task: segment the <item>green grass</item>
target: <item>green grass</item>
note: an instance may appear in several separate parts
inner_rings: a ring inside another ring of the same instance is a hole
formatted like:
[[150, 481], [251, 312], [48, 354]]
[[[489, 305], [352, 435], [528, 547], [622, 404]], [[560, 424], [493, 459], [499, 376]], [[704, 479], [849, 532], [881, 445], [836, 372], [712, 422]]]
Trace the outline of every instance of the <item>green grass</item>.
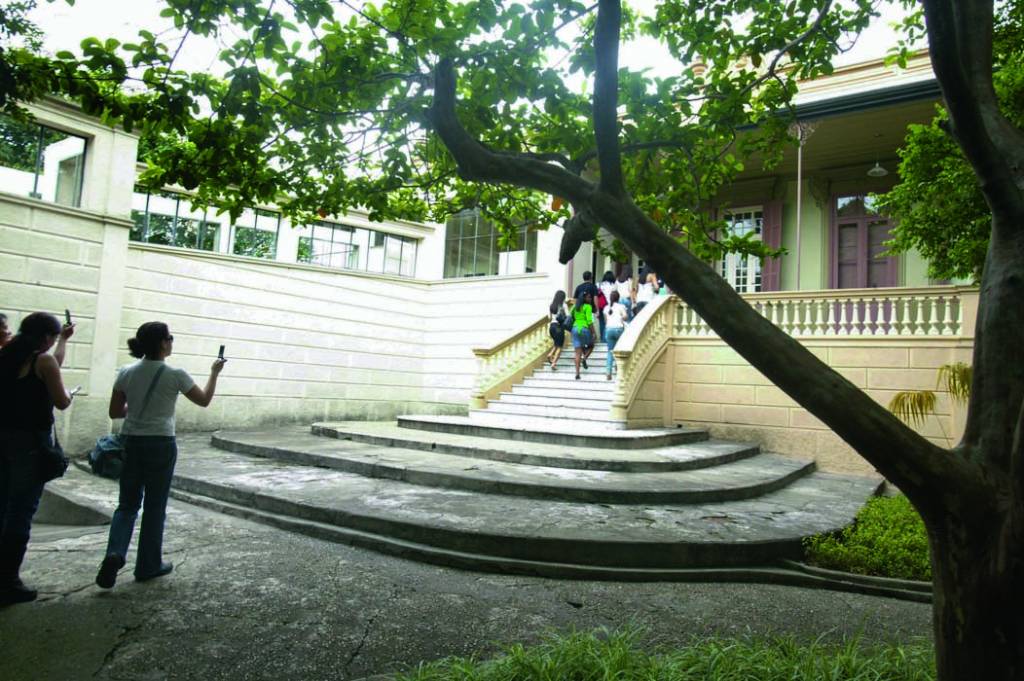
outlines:
[[535, 646], [513, 645], [497, 658], [481, 661], [470, 658], [451, 658], [423, 665], [414, 672], [397, 677], [403, 681], [830, 681], [930, 681], [935, 679], [934, 656], [930, 645], [923, 644], [865, 647], [855, 640], [842, 645], [818, 643], [798, 644], [792, 639], [749, 640], [720, 638], [694, 639], [677, 649], [654, 653], [646, 652], [639, 646], [640, 630], [632, 628], [622, 631], [551, 635]]
[[928, 544], [923, 521], [907, 499], [903, 495], [892, 497], [878, 497], [871, 499], [857, 515], [854, 524], [838, 533], [813, 537], [805, 541], [806, 555], [808, 562], [822, 567], [861, 574], [927, 581], [931, 579]]

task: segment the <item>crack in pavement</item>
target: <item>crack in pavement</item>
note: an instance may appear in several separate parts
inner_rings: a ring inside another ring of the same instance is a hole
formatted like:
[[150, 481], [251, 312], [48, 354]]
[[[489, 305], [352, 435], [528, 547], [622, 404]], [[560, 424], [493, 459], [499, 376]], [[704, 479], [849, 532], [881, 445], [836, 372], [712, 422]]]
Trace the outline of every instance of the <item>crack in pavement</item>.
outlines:
[[143, 623], [136, 624], [122, 627], [122, 631], [118, 634], [117, 639], [114, 644], [104, 657], [96, 671], [91, 675], [95, 679], [113, 659], [121, 648], [129, 642], [127, 639], [129, 635], [143, 627]]
[[393, 588], [387, 600], [380, 606], [376, 608], [372, 616], [366, 621], [361, 639], [343, 666], [343, 672], [346, 679], [350, 676], [350, 668], [362, 651], [369, 636], [371, 628], [382, 613], [387, 610], [391, 603], [396, 600], [401, 590], [398, 585], [393, 585]]

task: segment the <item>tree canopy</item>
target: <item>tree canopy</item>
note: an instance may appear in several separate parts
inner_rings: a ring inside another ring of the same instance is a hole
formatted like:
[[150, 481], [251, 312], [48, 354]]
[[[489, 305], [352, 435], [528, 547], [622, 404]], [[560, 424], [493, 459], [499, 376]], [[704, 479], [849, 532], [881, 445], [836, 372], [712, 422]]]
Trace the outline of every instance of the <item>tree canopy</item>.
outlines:
[[[308, 0], [167, 0], [164, 12], [180, 31], [172, 41], [143, 29], [134, 43], [89, 38], [78, 51], [43, 58], [36, 45], [4, 50], [2, 62], [10, 73], [2, 105], [52, 92], [78, 99], [86, 111], [143, 133], [142, 153], [148, 168], [140, 180], [153, 187], [179, 185], [195, 193], [199, 201], [236, 211], [256, 202], [272, 202], [300, 221], [361, 206], [375, 218], [442, 219], [470, 206], [503, 227], [527, 224], [542, 228], [569, 217], [572, 206], [512, 183], [463, 181], [431, 118], [438, 63], [449, 59], [457, 77], [458, 120], [485, 147], [554, 164], [578, 176], [598, 176], [590, 88], [597, 66], [592, 46], [597, 6], [569, 0], [438, 2], [387, 1], [378, 4]], [[661, 2], [653, 15], [641, 17], [626, 8], [621, 19], [622, 35], [655, 37], [680, 64], [678, 72], [665, 78], [620, 66], [616, 130], [621, 139], [623, 178], [638, 205], [705, 258], [723, 249], [765, 253], [762, 243], [735, 236], [716, 238], [709, 208], [720, 190], [750, 163], [774, 164], [787, 141], [785, 112], [798, 80], [827, 72], [841, 42], [868, 24], [875, 4], [867, 0], [839, 3], [804, 0], [785, 3]], [[178, 57], [197, 36], [224, 40], [235, 34], [221, 54], [223, 77], [178, 69]]]
[[[950, 132], [947, 111], [940, 106], [934, 119], [927, 125], [911, 125], [900, 153], [899, 182], [891, 191], [881, 196], [880, 207], [896, 220], [891, 247], [894, 252], [904, 252], [916, 247], [929, 263], [929, 276], [935, 279], [953, 279], [980, 280], [988, 246], [992, 216], [978, 183], [977, 176]], [[1024, 127], [1024, 4], [1018, 0], [1003, 5], [998, 14], [993, 37], [994, 74], [993, 79], [1002, 112], [1019, 127]]]

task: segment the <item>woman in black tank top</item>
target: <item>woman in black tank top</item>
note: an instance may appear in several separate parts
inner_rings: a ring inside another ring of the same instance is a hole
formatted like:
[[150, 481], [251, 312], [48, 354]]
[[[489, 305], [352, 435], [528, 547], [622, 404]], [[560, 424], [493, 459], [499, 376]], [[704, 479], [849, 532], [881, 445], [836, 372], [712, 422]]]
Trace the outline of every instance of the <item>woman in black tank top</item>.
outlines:
[[[53, 424], [53, 408], [66, 409], [71, 403], [71, 396], [64, 387], [60, 371], [68, 339], [74, 332], [73, 325], [61, 326], [55, 316], [37, 311], [25, 317], [16, 336], [0, 350], [0, 605], [32, 601], [38, 593], [22, 584], [19, 574], [29, 539], [32, 519], [38, 505], [43, 486], [36, 469], [36, 454], [43, 444], [51, 441]], [[56, 344], [53, 355], [46, 353]]]

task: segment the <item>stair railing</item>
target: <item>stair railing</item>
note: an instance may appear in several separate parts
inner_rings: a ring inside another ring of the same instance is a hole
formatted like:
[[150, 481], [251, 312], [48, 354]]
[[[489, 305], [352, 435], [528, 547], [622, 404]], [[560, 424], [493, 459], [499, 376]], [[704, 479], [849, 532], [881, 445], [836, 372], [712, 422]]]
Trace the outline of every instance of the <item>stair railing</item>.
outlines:
[[616, 344], [613, 355], [618, 368], [618, 373], [614, 395], [610, 409], [610, 420], [624, 422], [628, 420], [628, 411], [647, 374], [671, 339], [675, 325], [675, 314], [679, 307], [679, 299], [673, 295], [657, 297], [646, 305], [630, 323]]
[[491, 348], [476, 348], [472, 350], [478, 361], [477, 380], [470, 399], [470, 408], [486, 408], [488, 400], [493, 399], [520, 381], [537, 366], [550, 347], [551, 340], [549, 335], [550, 317], [546, 315]]

